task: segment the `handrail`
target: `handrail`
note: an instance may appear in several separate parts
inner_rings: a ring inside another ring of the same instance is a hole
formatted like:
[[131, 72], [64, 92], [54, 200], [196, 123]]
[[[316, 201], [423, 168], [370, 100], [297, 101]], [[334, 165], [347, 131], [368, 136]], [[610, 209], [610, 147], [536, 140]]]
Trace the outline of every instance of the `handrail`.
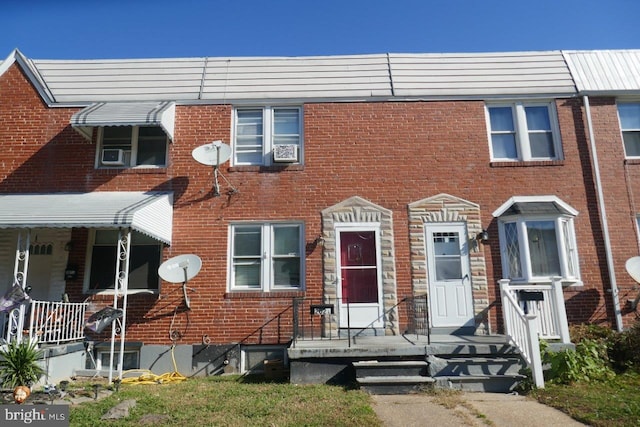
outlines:
[[[324, 340], [346, 340], [349, 346], [368, 329], [372, 328], [374, 324], [405, 303], [407, 310], [406, 317], [407, 329], [401, 334], [414, 333], [419, 334], [422, 330], [426, 335], [430, 344], [430, 331], [427, 306], [427, 295], [407, 296], [402, 299], [370, 322], [366, 326], [353, 329], [350, 323], [350, 319], [348, 315], [346, 324], [341, 324], [340, 328], [347, 330], [347, 340], [339, 332], [333, 337], [332, 331], [337, 330], [338, 326], [334, 323], [336, 319], [335, 304], [339, 302], [340, 298], [330, 299], [320, 297], [316, 298], [294, 298], [293, 304], [294, 308], [293, 319], [294, 336], [293, 347], [297, 340], [303, 339], [316, 340], [316, 332], [319, 332], [318, 338]], [[317, 316], [322, 316], [319, 326], [313, 321]], [[423, 308], [416, 306], [417, 301], [421, 303], [424, 298]], [[305, 316], [307, 305], [308, 303], [309, 314]]]
[[537, 315], [524, 313], [515, 297], [509, 288], [509, 279], [501, 279], [499, 282], [502, 301], [503, 314], [505, 325], [505, 333], [520, 351], [523, 357], [531, 369], [534, 382], [536, 387], [540, 388], [544, 388], [544, 381], [539, 343]]

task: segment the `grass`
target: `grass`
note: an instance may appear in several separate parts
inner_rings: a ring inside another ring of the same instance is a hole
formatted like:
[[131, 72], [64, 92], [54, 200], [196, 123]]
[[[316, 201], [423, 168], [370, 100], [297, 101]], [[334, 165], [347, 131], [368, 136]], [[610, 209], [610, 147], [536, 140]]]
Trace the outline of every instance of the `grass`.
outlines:
[[369, 396], [362, 391], [324, 385], [296, 385], [277, 383], [254, 383], [244, 382], [238, 377], [218, 377], [195, 378], [180, 382], [159, 385], [122, 385], [119, 391], [104, 399], [75, 406], [70, 409], [70, 426], [94, 426], [100, 423], [101, 416], [121, 401], [134, 398], [137, 403], [127, 418], [109, 422], [109, 426], [139, 426], [144, 417], [153, 415], [153, 426], [197, 425], [205, 426], [381, 426], [380, 422], [371, 407]]
[[617, 376], [612, 380], [600, 382], [590, 382], [582, 381], [567, 385], [546, 384], [544, 389], [532, 391], [532, 396], [536, 397], [538, 401], [561, 410], [580, 422], [597, 427], [628, 427], [640, 425], [640, 373], [634, 372], [628, 372]]

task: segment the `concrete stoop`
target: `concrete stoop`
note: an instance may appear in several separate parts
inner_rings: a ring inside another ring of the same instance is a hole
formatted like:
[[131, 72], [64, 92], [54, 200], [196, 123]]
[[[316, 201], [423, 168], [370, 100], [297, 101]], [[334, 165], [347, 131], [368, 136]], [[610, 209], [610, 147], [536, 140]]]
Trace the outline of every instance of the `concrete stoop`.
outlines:
[[370, 360], [366, 361], [353, 362], [353, 366], [356, 374], [356, 380], [360, 388], [372, 394], [404, 394], [421, 391], [427, 388], [432, 387], [435, 381], [428, 373], [429, 364], [425, 361], [385, 361]]
[[526, 377], [519, 373], [525, 364], [516, 352], [508, 354], [428, 355], [426, 360], [375, 360], [357, 361], [352, 363], [354, 369], [357, 382], [362, 389], [372, 394], [403, 394], [421, 391], [430, 388], [454, 389], [464, 391], [506, 393], [513, 391], [519, 382]]

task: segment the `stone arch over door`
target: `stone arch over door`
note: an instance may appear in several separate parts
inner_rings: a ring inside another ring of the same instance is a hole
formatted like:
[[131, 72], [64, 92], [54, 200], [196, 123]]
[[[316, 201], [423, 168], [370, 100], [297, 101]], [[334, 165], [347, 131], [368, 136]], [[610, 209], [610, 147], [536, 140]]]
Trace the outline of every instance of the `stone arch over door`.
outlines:
[[490, 326], [488, 322], [487, 312], [489, 307], [489, 295], [484, 248], [475, 238], [482, 230], [480, 205], [445, 193], [440, 194], [414, 202], [408, 205], [410, 248], [411, 274], [412, 287], [414, 295], [427, 295], [429, 290], [425, 233], [425, 224], [434, 223], [445, 223], [466, 222], [470, 248], [469, 255], [471, 274], [473, 307], [477, 332], [486, 334], [490, 333]]
[[[384, 326], [385, 334], [398, 334], [398, 317], [395, 308], [388, 313], [397, 303], [396, 271], [392, 212], [356, 195], [322, 211], [322, 234], [324, 242], [323, 257], [323, 294], [326, 301], [335, 301], [338, 297], [337, 257], [339, 250], [337, 246], [336, 226], [353, 224], [374, 225], [379, 226], [380, 242], [380, 264], [382, 283], [382, 310], [387, 313], [384, 317]], [[334, 330], [339, 329], [338, 316], [333, 316], [330, 325], [325, 325]]]

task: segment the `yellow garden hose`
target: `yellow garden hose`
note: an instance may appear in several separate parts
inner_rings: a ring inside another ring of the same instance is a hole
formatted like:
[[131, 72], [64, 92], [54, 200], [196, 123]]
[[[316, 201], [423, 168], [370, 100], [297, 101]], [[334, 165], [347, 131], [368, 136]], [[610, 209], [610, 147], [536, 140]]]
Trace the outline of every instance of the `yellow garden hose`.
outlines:
[[[149, 370], [129, 370], [124, 372], [121, 384], [163, 384], [173, 382], [181, 382], [188, 378], [178, 372], [174, 352], [175, 345], [172, 345], [171, 350], [171, 355], [174, 367], [174, 372], [158, 375], [154, 374]], [[133, 373], [136, 372], [142, 373], [140, 375], [131, 377], [124, 378], [125, 373]]]

